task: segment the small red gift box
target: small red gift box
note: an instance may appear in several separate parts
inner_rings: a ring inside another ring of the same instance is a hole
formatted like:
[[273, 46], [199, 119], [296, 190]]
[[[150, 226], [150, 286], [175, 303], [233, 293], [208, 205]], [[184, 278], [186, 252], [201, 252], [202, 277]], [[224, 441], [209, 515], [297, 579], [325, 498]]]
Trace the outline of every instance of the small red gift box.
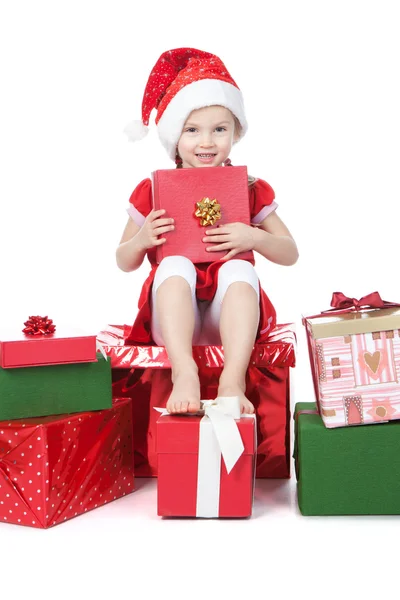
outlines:
[[0, 423], [0, 522], [47, 528], [65, 521], [134, 491], [132, 432], [132, 405], [130, 399], [122, 398], [113, 400], [113, 408], [97, 412], [89, 412], [57, 417], [47, 417]]
[[253, 417], [245, 418], [235, 421], [242, 443], [243, 451], [233, 467], [225, 462], [218, 444], [217, 436], [213, 430], [213, 424], [209, 417], [164, 415], [158, 418], [157, 425], [158, 479], [158, 516], [201, 517], [207, 518], [218, 517], [250, 517], [252, 512], [256, 444], [255, 435], [255, 421]]
[[[165, 256], [180, 255], [187, 257], [194, 263], [204, 263], [216, 261], [226, 255], [227, 251], [209, 252], [205, 249], [209, 244], [205, 244], [202, 240], [208, 227], [201, 224], [207, 220], [213, 228], [229, 223], [238, 222], [250, 225], [250, 215], [247, 168], [243, 167], [217, 168], [206, 167], [197, 169], [159, 170], [152, 173], [153, 205], [155, 209], [166, 209], [166, 217], [173, 217], [175, 221], [175, 229], [167, 234], [165, 243], [157, 247], [156, 256], [158, 264]], [[236, 256], [242, 259], [248, 259], [253, 257], [253, 252], [243, 252]], [[197, 204], [206, 199], [210, 200], [200, 207], [199, 211], [204, 217], [196, 216]], [[221, 215], [214, 223], [213, 216]], [[213, 200], [217, 201], [210, 205]]]
[[32, 366], [54, 365], [67, 363], [90, 362], [96, 362], [96, 335], [90, 335], [70, 329], [57, 328], [56, 333], [45, 335], [28, 335], [15, 328], [11, 330], [0, 330], [0, 367], [5, 368], [27, 367]]

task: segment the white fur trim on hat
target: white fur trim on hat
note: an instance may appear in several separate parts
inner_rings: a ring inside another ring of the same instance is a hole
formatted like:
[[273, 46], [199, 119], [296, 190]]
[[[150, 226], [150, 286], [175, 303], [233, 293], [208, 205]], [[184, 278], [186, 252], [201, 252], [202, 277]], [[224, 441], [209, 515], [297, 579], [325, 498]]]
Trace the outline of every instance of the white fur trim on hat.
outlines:
[[180, 137], [184, 124], [190, 113], [194, 110], [209, 106], [219, 105], [228, 108], [238, 119], [242, 127], [240, 138], [244, 136], [248, 127], [244, 110], [243, 96], [240, 90], [230, 83], [216, 79], [203, 79], [189, 84], [182, 88], [171, 100], [167, 106], [158, 123], [158, 132], [161, 142], [166, 149], [170, 157], [174, 160], [176, 152], [176, 146]]

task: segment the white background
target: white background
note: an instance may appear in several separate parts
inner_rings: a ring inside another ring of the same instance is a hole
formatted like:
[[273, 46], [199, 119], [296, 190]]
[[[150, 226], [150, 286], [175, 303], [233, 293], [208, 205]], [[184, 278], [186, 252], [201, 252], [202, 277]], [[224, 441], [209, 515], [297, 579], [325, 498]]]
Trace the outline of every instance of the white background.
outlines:
[[[298, 323], [299, 348], [294, 400], [313, 401], [312, 390], [300, 316], [303, 311], [328, 309], [332, 292], [339, 290], [356, 298], [378, 289], [384, 299], [400, 301], [398, 275], [400, 94], [398, 83], [400, 44], [397, 2], [342, 1], [186, 2], [61, 1], [1, 2], [0, 21], [0, 207], [0, 276], [2, 325], [20, 324], [31, 314], [49, 314], [56, 323], [74, 323], [97, 332], [105, 323], [132, 323], [138, 297], [148, 266], [128, 275], [117, 270], [114, 253], [127, 219], [125, 209], [134, 186], [154, 169], [174, 166], [159, 143], [154, 125], [145, 141], [129, 145], [121, 131], [128, 121], [140, 117], [142, 94], [151, 68], [163, 51], [186, 45], [219, 54], [244, 94], [250, 131], [231, 154], [233, 164], [247, 164], [250, 173], [265, 179], [275, 188], [280, 214], [298, 243], [301, 258], [293, 268], [275, 266], [260, 258], [256, 266], [263, 285], [277, 308], [279, 321]], [[217, 597], [225, 585], [224, 596], [285, 597], [292, 594], [309, 598], [360, 595], [391, 594], [398, 569], [396, 538], [400, 528], [398, 518], [302, 518], [296, 509], [295, 482], [259, 483], [254, 518], [245, 522], [162, 521], [155, 516], [155, 483], [144, 485], [134, 495], [48, 531], [0, 525], [1, 597], [28, 598]]]

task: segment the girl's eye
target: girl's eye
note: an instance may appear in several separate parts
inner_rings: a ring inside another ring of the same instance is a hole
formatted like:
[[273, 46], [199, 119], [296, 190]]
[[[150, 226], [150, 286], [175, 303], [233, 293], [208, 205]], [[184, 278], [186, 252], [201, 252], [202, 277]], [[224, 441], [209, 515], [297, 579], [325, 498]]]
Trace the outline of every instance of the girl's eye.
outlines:
[[218, 127], [216, 129], [217, 132], [221, 132], [226, 131], [226, 128], [222, 126]]
[[187, 128], [185, 131], [188, 132], [192, 133], [196, 131], [196, 128], [192, 127]]

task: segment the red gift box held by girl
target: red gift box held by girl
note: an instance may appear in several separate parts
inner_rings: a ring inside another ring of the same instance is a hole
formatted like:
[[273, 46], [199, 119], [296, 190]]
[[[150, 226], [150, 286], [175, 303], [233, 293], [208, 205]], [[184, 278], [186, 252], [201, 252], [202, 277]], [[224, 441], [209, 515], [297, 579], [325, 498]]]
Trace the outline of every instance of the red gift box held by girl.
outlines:
[[[175, 228], [169, 232], [166, 243], [158, 246], [156, 250], [157, 263], [167, 256], [182, 255], [189, 259], [195, 264], [209, 262], [210, 256], [202, 239], [206, 232], [206, 228], [214, 225], [220, 227], [233, 222], [239, 222], [250, 225], [250, 215], [247, 168], [238, 166], [227, 169], [204, 168], [200, 169], [172, 169], [155, 171], [152, 175], [153, 206], [155, 210], [166, 209], [165, 217], [173, 216]], [[247, 251], [236, 255], [242, 260], [254, 260], [253, 251]], [[223, 258], [227, 252], [221, 251], [215, 253], [215, 260]]]

